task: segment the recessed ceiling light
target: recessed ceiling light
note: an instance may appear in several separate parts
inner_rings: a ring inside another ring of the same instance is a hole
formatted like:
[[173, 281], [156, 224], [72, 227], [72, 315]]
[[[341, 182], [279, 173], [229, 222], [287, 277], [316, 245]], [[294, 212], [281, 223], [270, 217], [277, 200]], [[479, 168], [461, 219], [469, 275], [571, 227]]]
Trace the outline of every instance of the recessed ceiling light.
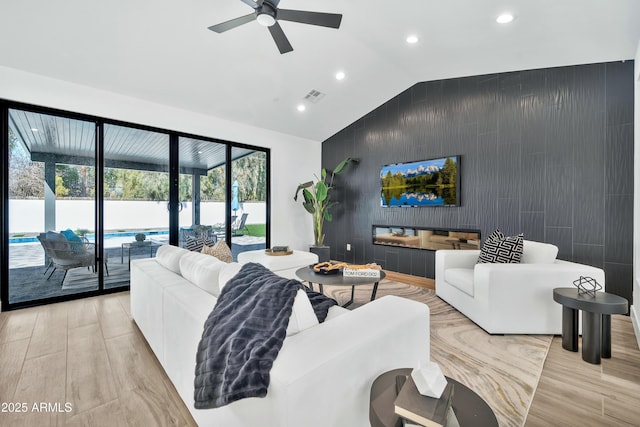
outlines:
[[341, 71], [340, 71], [336, 73], [335, 78], [338, 80], [343, 80], [345, 77], [345, 73]]
[[510, 22], [514, 20], [514, 16], [512, 14], [508, 13], [503, 13], [496, 18], [496, 22], [500, 23], [501, 24], [505, 24]]
[[410, 44], [414, 44], [418, 42], [418, 37], [414, 35], [411, 35], [406, 38], [406, 42]]
[[306, 110], [306, 108], [304, 104], [300, 104], [297, 106], [297, 110], [300, 112], [302, 112]]

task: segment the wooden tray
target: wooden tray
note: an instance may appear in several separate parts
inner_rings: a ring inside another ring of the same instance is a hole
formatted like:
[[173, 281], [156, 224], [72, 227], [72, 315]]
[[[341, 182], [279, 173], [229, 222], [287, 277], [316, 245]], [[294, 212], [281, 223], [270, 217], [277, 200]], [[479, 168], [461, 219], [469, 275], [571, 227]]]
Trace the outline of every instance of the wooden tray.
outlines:
[[270, 249], [265, 249], [265, 254], [271, 256], [284, 256], [293, 254], [293, 250], [290, 250], [286, 252], [274, 252]]

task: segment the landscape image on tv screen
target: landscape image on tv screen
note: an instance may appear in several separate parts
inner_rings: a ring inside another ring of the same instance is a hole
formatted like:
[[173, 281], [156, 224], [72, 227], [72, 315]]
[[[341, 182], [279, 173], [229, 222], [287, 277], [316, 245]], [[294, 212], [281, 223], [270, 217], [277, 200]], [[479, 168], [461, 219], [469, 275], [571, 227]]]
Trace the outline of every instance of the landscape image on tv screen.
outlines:
[[406, 163], [386, 165], [381, 168], [380, 176], [382, 185], [381, 198], [381, 204], [386, 207], [437, 206], [459, 206], [458, 189], [458, 172], [459, 156], [454, 156], [440, 158]]

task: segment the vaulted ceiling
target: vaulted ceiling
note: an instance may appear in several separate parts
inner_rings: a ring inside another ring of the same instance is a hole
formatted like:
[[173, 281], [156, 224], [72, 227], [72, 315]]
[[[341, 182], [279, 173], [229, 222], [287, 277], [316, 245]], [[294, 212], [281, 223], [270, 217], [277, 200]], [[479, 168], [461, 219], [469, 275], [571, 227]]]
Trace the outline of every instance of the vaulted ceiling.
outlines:
[[[254, 21], [218, 35], [207, 27], [253, 12], [242, 0], [115, 0], [105, 1], [69, 0], [19, 0], [0, 3], [0, 65], [297, 136], [322, 141], [417, 82], [455, 77], [538, 68], [633, 59], [640, 36], [640, 2], [636, 0], [404, 0], [399, 3], [379, 0], [281, 0], [280, 8], [339, 13], [343, 15], [341, 27], [336, 29], [279, 21], [294, 50], [281, 56], [267, 29]], [[495, 17], [508, 10], [516, 17], [510, 24], [498, 24]], [[323, 94], [316, 103], [303, 99], [312, 89]], [[413, 33], [419, 41], [411, 45], [404, 40]], [[343, 81], [334, 78], [338, 70], [346, 73]], [[297, 110], [299, 103], [306, 106], [304, 113]]]

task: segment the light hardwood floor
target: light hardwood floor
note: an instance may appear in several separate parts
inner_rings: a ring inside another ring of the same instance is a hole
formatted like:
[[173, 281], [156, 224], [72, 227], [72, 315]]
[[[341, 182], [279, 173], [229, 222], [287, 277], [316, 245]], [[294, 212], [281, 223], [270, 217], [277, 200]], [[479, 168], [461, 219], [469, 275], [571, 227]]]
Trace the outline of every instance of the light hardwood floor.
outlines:
[[580, 352], [570, 352], [562, 348], [561, 337], [554, 336], [525, 425], [529, 427], [548, 426], [640, 426], [640, 355], [631, 320], [628, 316], [612, 315], [612, 358], [602, 360], [602, 364], [594, 365], [583, 361]]
[[[561, 337], [554, 337], [525, 423], [525, 427], [574, 426], [640, 426], [640, 353], [631, 320], [628, 316], [612, 316], [612, 359], [602, 359], [602, 365], [593, 365], [583, 361], [580, 352], [572, 352], [562, 349]], [[435, 290], [435, 280], [422, 278], [399, 273], [387, 272], [388, 279]], [[581, 340], [578, 349], [581, 350]]]
[[[0, 314], [0, 403], [27, 403], [27, 413], [0, 412], [0, 426], [195, 426], [193, 420], [130, 316], [128, 292], [22, 310]], [[614, 316], [612, 324], [613, 358], [603, 360], [602, 365], [591, 365], [581, 360], [580, 354], [562, 350], [560, 337], [554, 337], [525, 426], [640, 426], [640, 356], [630, 319], [624, 316]], [[32, 409], [34, 404], [52, 404], [49, 411], [37, 412]], [[70, 412], [64, 413], [64, 406], [67, 402], [73, 405]], [[402, 276], [392, 275], [393, 280], [402, 281]]]
[[[0, 314], [0, 400], [3, 406], [0, 415], [0, 426], [196, 426], [194, 421], [130, 316], [128, 292], [27, 309]], [[26, 412], [15, 412], [15, 404], [26, 403]], [[43, 412], [34, 411], [43, 404], [52, 404]], [[65, 403], [71, 404], [70, 411], [65, 413]]]

